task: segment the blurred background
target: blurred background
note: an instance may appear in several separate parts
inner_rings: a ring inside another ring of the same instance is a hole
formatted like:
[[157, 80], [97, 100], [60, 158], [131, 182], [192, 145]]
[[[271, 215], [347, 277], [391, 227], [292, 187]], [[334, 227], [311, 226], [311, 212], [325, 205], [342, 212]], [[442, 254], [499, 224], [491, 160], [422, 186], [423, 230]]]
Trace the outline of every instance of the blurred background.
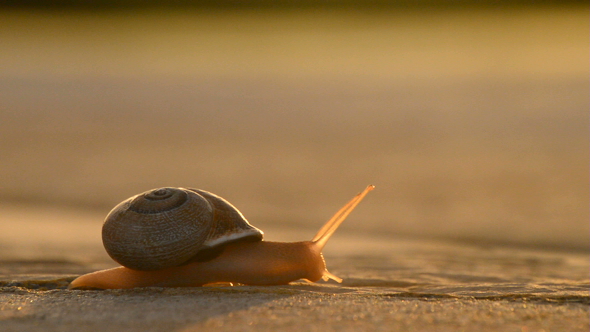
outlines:
[[317, 2], [224, 1], [71, 1], [5, 1], [0, 10], [0, 226], [5, 239], [28, 221], [36, 225], [37, 232], [66, 231], [58, 220], [69, 218], [70, 226], [87, 210], [96, 226], [113, 206], [132, 195], [160, 186], [196, 187], [216, 193], [232, 202], [257, 227], [305, 230], [310, 235], [343, 204], [368, 184], [377, 186], [341, 228], [345, 231], [392, 238], [420, 237], [579, 250], [589, 249], [589, 6], [587, 1], [482, 1], [468, 2], [424, 1], [333, 1]]

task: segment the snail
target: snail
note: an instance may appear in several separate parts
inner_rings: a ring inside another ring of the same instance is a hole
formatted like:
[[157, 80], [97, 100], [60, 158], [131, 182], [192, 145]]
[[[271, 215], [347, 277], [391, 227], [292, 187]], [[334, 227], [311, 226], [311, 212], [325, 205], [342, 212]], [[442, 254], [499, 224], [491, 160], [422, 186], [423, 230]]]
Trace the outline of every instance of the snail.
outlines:
[[370, 185], [358, 194], [325, 223], [311, 241], [295, 242], [279, 242], [263, 241], [263, 232], [250, 224], [237, 209], [223, 198], [202, 190], [179, 188], [158, 188], [132, 197], [118, 204], [106, 217], [102, 230], [103, 242], [108, 255], [123, 266], [82, 275], [71, 282], [69, 289], [113, 289], [143, 287], [192, 287], [219, 283], [253, 285], [283, 285], [301, 279], [311, 282], [331, 279], [341, 283], [342, 279], [328, 272], [321, 252], [327, 241], [343, 221], [374, 186]]

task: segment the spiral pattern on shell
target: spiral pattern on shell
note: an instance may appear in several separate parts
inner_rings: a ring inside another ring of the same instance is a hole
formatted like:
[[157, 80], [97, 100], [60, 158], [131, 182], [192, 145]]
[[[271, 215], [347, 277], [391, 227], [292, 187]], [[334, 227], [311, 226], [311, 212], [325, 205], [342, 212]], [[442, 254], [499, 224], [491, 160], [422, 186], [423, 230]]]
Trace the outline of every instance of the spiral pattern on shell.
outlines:
[[206, 260], [219, 253], [224, 245], [236, 241], [262, 241], [263, 232], [251, 225], [235, 207], [222, 198], [211, 193], [197, 189], [173, 188], [157, 188], [132, 197], [118, 204], [106, 217], [102, 231], [103, 244], [108, 254], [121, 265], [138, 270], [156, 270], [181, 265], [194, 260]]

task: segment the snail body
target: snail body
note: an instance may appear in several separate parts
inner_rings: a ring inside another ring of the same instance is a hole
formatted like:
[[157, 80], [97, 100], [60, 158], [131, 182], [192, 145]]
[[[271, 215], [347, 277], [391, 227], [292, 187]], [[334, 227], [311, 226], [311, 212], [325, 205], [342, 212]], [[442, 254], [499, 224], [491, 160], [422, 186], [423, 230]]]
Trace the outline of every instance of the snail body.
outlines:
[[[311, 241], [285, 243], [262, 240], [262, 231], [250, 225], [237, 209], [221, 198], [210, 193], [196, 189], [166, 188], [158, 189], [135, 196], [121, 203], [110, 212], [103, 227], [103, 241], [106, 247], [118, 242], [122, 236], [125, 242], [132, 241], [106, 226], [114, 215], [113, 220], [127, 220], [118, 214], [125, 215], [130, 209], [140, 210], [133, 203], [138, 197], [151, 193], [157, 196], [168, 196], [168, 191], [185, 190], [206, 197], [219, 198], [213, 205], [220, 204], [222, 213], [213, 208], [214, 214], [223, 215], [224, 222], [233, 218], [237, 219], [238, 226], [215, 228], [200, 232], [207, 235], [195, 241], [205, 243], [198, 248], [189, 250], [190, 254], [184, 254], [182, 259], [171, 259], [175, 262], [166, 262], [161, 268], [149, 263], [144, 267], [143, 263], [137, 263], [133, 257], [121, 259], [117, 250], [107, 249], [112, 258], [121, 263], [127, 259], [133, 261], [134, 266], [124, 266], [95, 272], [78, 277], [70, 284], [69, 289], [100, 289], [150, 287], [182, 287], [201, 286], [214, 283], [238, 283], [248, 285], [280, 285], [301, 279], [311, 282], [333, 279], [338, 282], [343, 281], [327, 270], [321, 251], [330, 237], [356, 206], [374, 186], [368, 186], [365, 190], [357, 195], [334, 215], [319, 231]], [[152, 244], [146, 238], [152, 239], [149, 234], [140, 236], [141, 240], [135, 242]], [[175, 218], [167, 211], [163, 220]], [[146, 256], [141, 250], [136, 250], [133, 255]], [[157, 250], [157, 260], [166, 255]], [[151, 214], [156, 214], [155, 209], [146, 209]], [[181, 248], [189, 247], [181, 241]], [[164, 241], [169, 245], [175, 241]], [[191, 215], [200, 214], [193, 211]], [[127, 231], [133, 228], [123, 228]], [[109, 230], [105, 232], [105, 225]], [[114, 239], [107, 238], [114, 235]]]

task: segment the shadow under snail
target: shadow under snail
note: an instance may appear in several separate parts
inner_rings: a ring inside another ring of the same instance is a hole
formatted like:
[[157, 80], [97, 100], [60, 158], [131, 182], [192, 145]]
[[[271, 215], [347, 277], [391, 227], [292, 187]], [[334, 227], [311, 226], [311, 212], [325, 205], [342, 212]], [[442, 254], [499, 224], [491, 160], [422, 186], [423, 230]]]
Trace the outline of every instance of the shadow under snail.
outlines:
[[237, 283], [247, 285], [282, 285], [301, 279], [311, 282], [333, 279], [339, 283], [343, 280], [327, 271], [321, 251], [330, 237], [363, 198], [374, 186], [370, 185], [345, 205], [325, 223], [311, 241], [295, 242], [277, 242], [263, 241], [263, 232], [251, 225], [235, 207], [221, 197], [199, 189], [171, 188], [158, 188], [132, 197], [118, 204], [106, 217], [102, 231], [103, 243], [108, 254], [123, 266], [82, 275], [70, 284], [69, 289], [111, 289], [145, 287], [188, 287], [219, 283]]

